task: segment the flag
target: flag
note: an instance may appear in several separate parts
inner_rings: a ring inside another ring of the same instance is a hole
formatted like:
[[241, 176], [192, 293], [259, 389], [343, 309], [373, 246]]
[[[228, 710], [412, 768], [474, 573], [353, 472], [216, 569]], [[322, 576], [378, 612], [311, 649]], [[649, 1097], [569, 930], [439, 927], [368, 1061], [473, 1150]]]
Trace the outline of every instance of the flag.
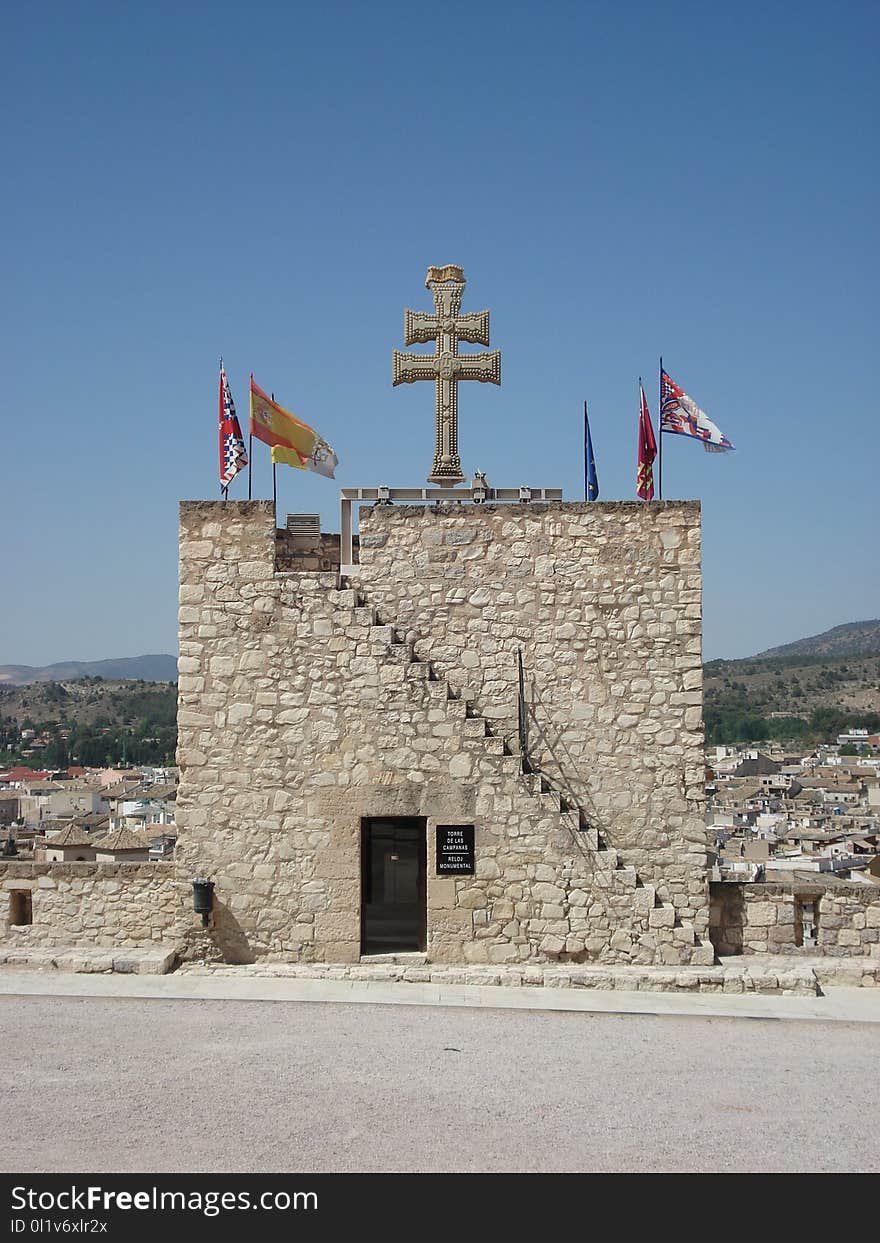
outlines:
[[329, 444], [312, 428], [281, 407], [260, 388], [251, 375], [250, 386], [250, 433], [274, 449], [289, 451], [277, 456], [273, 453], [273, 463], [278, 461], [312, 471], [333, 479], [338, 460]]
[[248, 460], [238, 420], [223, 363], [221, 358], [220, 367], [219, 406], [219, 475], [221, 488], [227, 488], [236, 475], [247, 465]]
[[309, 468], [308, 464], [309, 460], [306, 455], [295, 449], [288, 448], [278, 445], [273, 445], [271, 449], [271, 458], [273, 465], [281, 464], [285, 464], [295, 468], [305, 470]]
[[671, 378], [661, 367], [661, 402], [660, 431], [700, 439], [707, 452], [726, 452], [734, 449], [732, 443], [695, 403]]
[[584, 440], [585, 462], [585, 500], [596, 500], [599, 495], [599, 486], [592, 444], [587, 412], [587, 403], [584, 402]]
[[637, 494], [641, 499], [649, 501], [654, 498], [653, 465], [657, 450], [656, 443], [645, 394], [640, 379], [639, 383], [640, 403], [638, 460], [637, 481]]

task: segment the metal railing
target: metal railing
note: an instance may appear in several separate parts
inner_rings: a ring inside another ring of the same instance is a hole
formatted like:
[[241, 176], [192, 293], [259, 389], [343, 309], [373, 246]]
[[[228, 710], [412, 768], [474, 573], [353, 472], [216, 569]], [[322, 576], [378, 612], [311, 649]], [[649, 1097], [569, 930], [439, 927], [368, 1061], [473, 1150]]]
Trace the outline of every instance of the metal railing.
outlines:
[[521, 772], [526, 773], [531, 771], [528, 756], [528, 715], [525, 697], [524, 674], [522, 648], [517, 648], [517, 710], [518, 732]]

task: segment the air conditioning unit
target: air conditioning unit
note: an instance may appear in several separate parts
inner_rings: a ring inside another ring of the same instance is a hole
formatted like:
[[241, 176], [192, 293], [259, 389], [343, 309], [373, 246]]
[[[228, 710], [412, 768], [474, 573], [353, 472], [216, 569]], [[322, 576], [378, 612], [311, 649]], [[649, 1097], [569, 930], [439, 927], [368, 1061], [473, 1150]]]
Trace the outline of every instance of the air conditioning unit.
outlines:
[[287, 514], [286, 528], [291, 534], [303, 536], [319, 536], [321, 532], [320, 514]]

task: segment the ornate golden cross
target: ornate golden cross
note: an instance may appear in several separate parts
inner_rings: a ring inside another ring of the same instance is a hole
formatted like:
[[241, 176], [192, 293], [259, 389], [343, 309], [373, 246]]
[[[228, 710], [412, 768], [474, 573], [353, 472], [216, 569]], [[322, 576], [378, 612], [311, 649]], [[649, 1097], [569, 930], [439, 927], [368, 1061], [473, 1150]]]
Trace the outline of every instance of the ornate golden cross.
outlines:
[[435, 315], [405, 310], [404, 341], [406, 345], [436, 341], [435, 355], [408, 354], [395, 350], [393, 354], [393, 385], [431, 379], [436, 382], [436, 434], [435, 453], [428, 482], [447, 485], [464, 481], [458, 449], [458, 398], [457, 385], [459, 380], [476, 380], [500, 385], [501, 354], [498, 350], [468, 355], [458, 355], [458, 341], [489, 345], [489, 310], [461, 315], [460, 310], [465, 283], [463, 269], [455, 264], [441, 267], [429, 267], [425, 284], [432, 292], [435, 308]]

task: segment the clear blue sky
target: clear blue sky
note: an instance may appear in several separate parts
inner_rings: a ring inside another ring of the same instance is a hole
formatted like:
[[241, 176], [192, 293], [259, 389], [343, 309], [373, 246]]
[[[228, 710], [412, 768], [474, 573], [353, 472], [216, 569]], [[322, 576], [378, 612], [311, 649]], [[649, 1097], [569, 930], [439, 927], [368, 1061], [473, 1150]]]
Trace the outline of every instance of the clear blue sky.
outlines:
[[[433, 447], [433, 391], [427, 384], [391, 389], [391, 349], [402, 348], [403, 308], [431, 309], [423, 281], [428, 264], [461, 263], [468, 279], [464, 309], [492, 308], [492, 344], [503, 349], [503, 388], [462, 384], [460, 444], [465, 470], [482, 469], [496, 485], [561, 485], [569, 499], [582, 499], [581, 412], [588, 398], [602, 499], [634, 499], [638, 374], [643, 374], [655, 420], [658, 356], [738, 447], [735, 454], [708, 456], [697, 443], [666, 437], [665, 497], [703, 499], [705, 656], [737, 656], [878, 613], [877, 490], [877, 4], [533, 2], [357, 3], [9, 3], [0, 19], [4, 145], [2, 351], [4, 574], [0, 662], [33, 664], [176, 650], [176, 501], [217, 497], [217, 357], [223, 353], [243, 425], [249, 373], [332, 442], [341, 461], [336, 482], [279, 469], [279, 510], [321, 511], [326, 528], [338, 530], [338, 485], [424, 483]], [[268, 450], [256, 445], [255, 496], [272, 495]], [[242, 475], [230, 496], [247, 497]]]

